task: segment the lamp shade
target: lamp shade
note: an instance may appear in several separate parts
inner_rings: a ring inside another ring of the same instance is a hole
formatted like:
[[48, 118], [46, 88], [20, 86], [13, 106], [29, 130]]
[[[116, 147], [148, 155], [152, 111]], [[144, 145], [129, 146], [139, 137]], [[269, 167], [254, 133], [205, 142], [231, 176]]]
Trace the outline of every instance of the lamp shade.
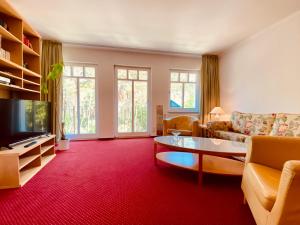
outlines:
[[224, 110], [220, 107], [214, 107], [210, 113], [211, 114], [225, 114]]

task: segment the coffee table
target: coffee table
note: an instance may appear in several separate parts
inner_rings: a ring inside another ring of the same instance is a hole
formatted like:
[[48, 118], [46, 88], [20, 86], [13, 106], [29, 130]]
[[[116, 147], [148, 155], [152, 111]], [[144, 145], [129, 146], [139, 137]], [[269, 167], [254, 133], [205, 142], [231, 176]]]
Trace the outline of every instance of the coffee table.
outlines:
[[[158, 161], [178, 167], [198, 172], [199, 179], [199, 183], [202, 183], [202, 179], [203, 173], [219, 174], [233, 176], [239, 176], [243, 174], [244, 162], [239, 161], [227, 158], [231, 156], [245, 156], [247, 151], [247, 144], [239, 142], [218, 139], [197, 137], [177, 136], [179, 137], [171, 136], [162, 136], [154, 138], [154, 155], [155, 165]], [[158, 152], [158, 145], [167, 147], [171, 151]]]

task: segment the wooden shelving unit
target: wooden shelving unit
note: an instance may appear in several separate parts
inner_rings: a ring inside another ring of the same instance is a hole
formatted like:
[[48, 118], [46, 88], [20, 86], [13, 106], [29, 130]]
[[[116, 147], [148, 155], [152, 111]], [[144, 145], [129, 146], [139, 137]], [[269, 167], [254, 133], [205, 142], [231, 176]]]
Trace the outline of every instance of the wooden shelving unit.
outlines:
[[11, 150], [0, 151], [0, 169], [1, 173], [0, 180], [0, 189], [15, 188], [22, 186], [28, 181], [55, 157], [55, 134], [48, 137], [44, 137], [37, 139], [37, 143], [27, 148], [24, 147], [25, 144], [19, 145], [15, 147]]
[[[41, 51], [41, 37], [11, 5], [8, 0], [0, 0], [0, 18], [7, 22], [8, 30], [1, 26], [0, 25], [1, 47], [2, 48], [10, 53], [10, 61], [4, 58], [0, 58], [0, 75], [11, 79], [11, 84], [15, 85], [17, 86], [4, 85], [0, 84], [0, 98], [15, 98], [36, 100], [40, 100], [41, 94], [40, 92], [41, 88], [41, 59], [40, 55]], [[23, 34], [27, 37], [31, 44], [31, 48], [23, 43]], [[26, 68], [23, 66], [26, 65]]]
[[[0, 83], [0, 98], [10, 99], [11, 98], [35, 100], [40, 100], [41, 96], [41, 37], [24, 19], [11, 5], [8, 0], [0, 0], [0, 19], [7, 23], [7, 28], [0, 26], [1, 48], [10, 53], [10, 59], [0, 57], [0, 75], [11, 80], [11, 84], [6, 84]], [[55, 141], [55, 135], [48, 137], [39, 138], [35, 144], [27, 148], [24, 147], [25, 144], [14, 147], [12, 150], [6, 150], [0, 151], [0, 189], [13, 188], [21, 187], [28, 181], [55, 157], [55, 151], [54, 147]], [[25, 35], [29, 42], [28, 44], [23, 43]]]

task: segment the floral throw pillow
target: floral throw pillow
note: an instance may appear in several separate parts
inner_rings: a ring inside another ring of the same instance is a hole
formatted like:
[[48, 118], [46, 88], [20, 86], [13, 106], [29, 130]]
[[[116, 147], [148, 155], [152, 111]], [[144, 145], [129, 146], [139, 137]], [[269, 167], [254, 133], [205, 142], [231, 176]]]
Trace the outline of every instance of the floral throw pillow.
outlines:
[[254, 136], [252, 135], [269, 135], [272, 130], [272, 126], [273, 126], [275, 120], [276, 114], [251, 114], [246, 117], [245, 125], [242, 131], [243, 134]]
[[234, 111], [231, 116], [232, 128], [234, 132], [237, 132], [242, 133], [243, 128], [244, 129], [246, 121], [246, 117], [248, 116], [248, 113], [243, 113], [235, 111]]
[[232, 122], [232, 127], [235, 132], [237, 132], [248, 135], [269, 135], [272, 129], [273, 124], [276, 116], [276, 114], [258, 114], [248, 113], [234, 112], [233, 111], [231, 120]]
[[273, 136], [289, 136], [300, 137], [300, 114], [290, 114], [280, 113], [276, 115], [276, 117], [271, 134]]

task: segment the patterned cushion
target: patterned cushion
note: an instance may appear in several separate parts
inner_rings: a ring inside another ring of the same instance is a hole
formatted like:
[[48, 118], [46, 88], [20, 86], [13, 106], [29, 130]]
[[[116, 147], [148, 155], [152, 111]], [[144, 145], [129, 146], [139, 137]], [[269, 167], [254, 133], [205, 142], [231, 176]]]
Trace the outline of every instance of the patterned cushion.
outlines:
[[269, 135], [271, 131], [275, 120], [276, 114], [251, 114], [246, 117], [245, 126], [242, 131], [243, 134], [254, 136], [252, 135]]
[[211, 130], [212, 131], [217, 130], [228, 131], [232, 131], [232, 122], [230, 121], [211, 121], [207, 123], [207, 129]]
[[240, 132], [241, 133], [243, 128], [245, 127], [245, 122], [247, 115], [250, 115], [246, 113], [243, 113], [235, 111], [235, 112], [232, 113], [231, 117], [232, 127], [233, 131], [238, 132]]
[[231, 120], [232, 122], [232, 127], [235, 132], [237, 132], [248, 135], [267, 135], [271, 132], [272, 128], [275, 118], [276, 114], [260, 114], [246, 113], [234, 112], [233, 111]]
[[300, 114], [290, 114], [280, 113], [276, 115], [276, 118], [274, 123], [273, 128], [270, 135], [275, 136], [289, 136], [300, 137]]
[[227, 131], [215, 131], [214, 134], [215, 137], [218, 138], [228, 140], [241, 142], [245, 142], [248, 137], [249, 139], [249, 136], [244, 134], [238, 133]]

